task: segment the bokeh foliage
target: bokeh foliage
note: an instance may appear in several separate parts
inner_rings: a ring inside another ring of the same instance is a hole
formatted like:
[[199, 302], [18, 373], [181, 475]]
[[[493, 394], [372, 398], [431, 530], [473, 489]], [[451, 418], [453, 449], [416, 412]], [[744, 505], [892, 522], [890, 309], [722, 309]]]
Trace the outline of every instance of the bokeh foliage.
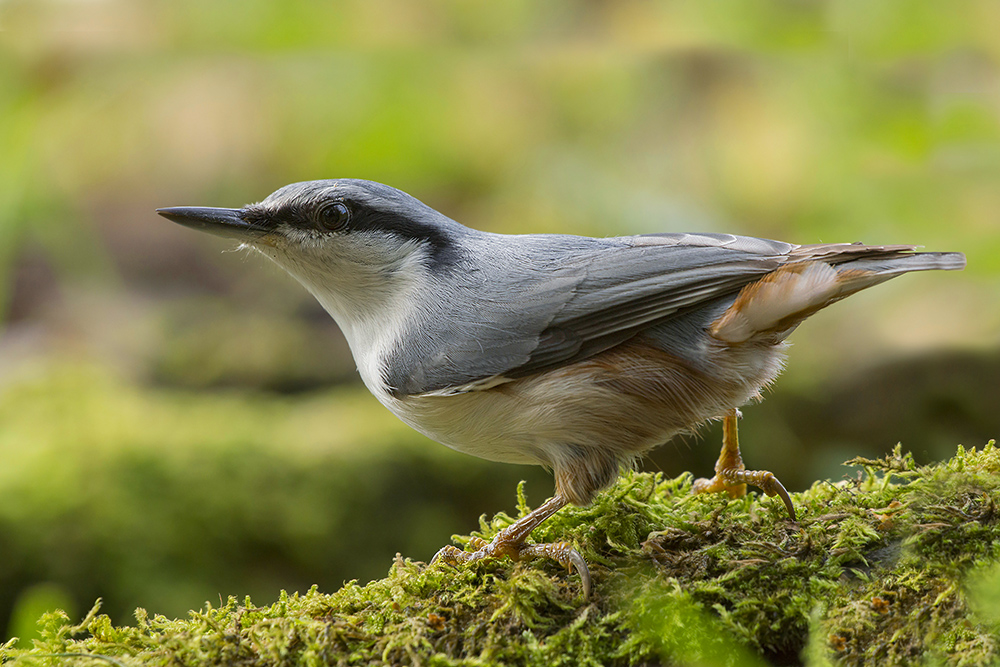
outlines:
[[[0, 444], [0, 574], [5, 602], [49, 580], [73, 592], [81, 610], [100, 594], [114, 615], [135, 604], [173, 615], [230, 592], [273, 599], [275, 590], [380, 575], [388, 553], [425, 557], [479, 512], [498, 509], [514, 480], [533, 473], [532, 493], [548, 492], [544, 474], [463, 459], [406, 431], [353, 384], [353, 363], [337, 330], [305, 293], [274, 268], [224, 251], [228, 245], [172, 226], [151, 213], [158, 206], [193, 204], [238, 206], [294, 180], [344, 176], [370, 178], [399, 186], [466, 224], [495, 231], [615, 234], [679, 230], [729, 231], [802, 242], [914, 243], [969, 255], [965, 273], [906, 277], [824, 312], [800, 330], [779, 400], [748, 411], [747, 456], [803, 488], [861, 449], [888, 448], [899, 438], [925, 459], [997, 436], [996, 352], [1000, 322], [1000, 6], [992, 0], [593, 2], [343, 0], [336, 2], [241, 0], [0, 0]], [[690, 443], [664, 447], [656, 464], [675, 475], [701, 449], [706, 470], [716, 447]], [[910, 360], [944, 346], [963, 350], [931, 360]]]
[[430, 442], [398, 422], [378, 419], [378, 404], [353, 389], [337, 389], [295, 398], [218, 393], [200, 395], [169, 389], [139, 390], [94, 368], [62, 367], [51, 374], [24, 380], [0, 398], [0, 453], [0, 600], [32, 602], [37, 592], [26, 583], [48, 581], [78, 606], [102, 596], [114, 617], [129, 616], [136, 605], [151, 604], [159, 613], [182, 615], [198, 601], [231, 594], [273, 596], [281, 589], [304, 590], [316, 583], [333, 590], [347, 577], [366, 579], [385, 574], [386, 560], [368, 556], [401, 552], [428, 560], [441, 545], [443, 526], [473, 524], [481, 511], [504, 503], [511, 487], [527, 472], [542, 492], [548, 485], [541, 471], [520, 466], [491, 467], [470, 462]]

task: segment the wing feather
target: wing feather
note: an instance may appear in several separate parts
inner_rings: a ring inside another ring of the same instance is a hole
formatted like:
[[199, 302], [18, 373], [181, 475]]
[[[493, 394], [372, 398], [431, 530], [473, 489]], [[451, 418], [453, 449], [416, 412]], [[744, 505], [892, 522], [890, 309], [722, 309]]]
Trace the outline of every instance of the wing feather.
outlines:
[[[518, 237], [515, 245], [492, 236], [478, 248], [474, 265], [465, 271], [460, 294], [441, 295], [432, 311], [423, 318], [417, 340], [411, 338], [385, 359], [386, 382], [397, 397], [425, 392], [446, 394], [479, 389], [585, 359], [631, 338], [640, 331], [727, 294], [735, 295], [743, 286], [778, 268], [796, 246], [774, 241], [720, 234], [666, 234], [606, 239], [538, 235]], [[480, 295], [474, 309], [466, 308], [469, 294]]]

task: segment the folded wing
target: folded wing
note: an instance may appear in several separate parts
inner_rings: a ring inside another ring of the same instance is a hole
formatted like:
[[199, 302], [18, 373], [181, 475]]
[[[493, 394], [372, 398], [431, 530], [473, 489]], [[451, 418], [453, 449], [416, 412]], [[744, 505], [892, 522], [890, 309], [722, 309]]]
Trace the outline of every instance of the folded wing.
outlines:
[[894, 257], [913, 256], [911, 246], [864, 246], [857, 244], [795, 245], [769, 240], [719, 234], [661, 234], [609, 239], [545, 235], [515, 237], [486, 237], [476, 249], [476, 260], [458, 268], [462, 277], [454, 292], [441, 293], [428, 311], [421, 313], [417, 336], [384, 359], [385, 381], [396, 396], [426, 393], [451, 394], [477, 390], [586, 359], [633, 337], [641, 331], [730, 294], [735, 298], [746, 286], [788, 264], [815, 261], [831, 265], [858, 260], [889, 261]]

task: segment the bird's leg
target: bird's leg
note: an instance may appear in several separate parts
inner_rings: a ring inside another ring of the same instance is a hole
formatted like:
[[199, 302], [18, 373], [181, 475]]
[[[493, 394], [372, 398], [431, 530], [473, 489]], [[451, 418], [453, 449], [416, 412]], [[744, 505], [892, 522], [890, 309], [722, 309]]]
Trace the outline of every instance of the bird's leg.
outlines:
[[453, 565], [477, 561], [488, 558], [499, 558], [507, 555], [514, 561], [542, 557], [553, 559], [568, 568], [575, 568], [581, 577], [585, 599], [589, 597], [591, 582], [588, 566], [582, 556], [567, 542], [539, 544], [526, 542], [527, 537], [541, 523], [567, 504], [567, 500], [557, 494], [543, 504], [513, 524], [502, 530], [488, 543], [479, 538], [472, 538], [472, 544], [477, 550], [473, 552], [465, 552], [453, 546], [445, 546], [435, 555], [431, 562], [442, 560]]
[[784, 503], [790, 517], [794, 521], [796, 517], [794, 507], [786, 490], [777, 478], [770, 471], [754, 471], [746, 470], [740, 454], [737, 431], [737, 420], [740, 415], [739, 410], [733, 409], [723, 419], [723, 444], [720, 456], [715, 466], [715, 475], [712, 479], [701, 478], [694, 481], [693, 493], [720, 492], [727, 492], [731, 498], [738, 498], [746, 495], [746, 485], [750, 484], [762, 489], [767, 496], [779, 496]]

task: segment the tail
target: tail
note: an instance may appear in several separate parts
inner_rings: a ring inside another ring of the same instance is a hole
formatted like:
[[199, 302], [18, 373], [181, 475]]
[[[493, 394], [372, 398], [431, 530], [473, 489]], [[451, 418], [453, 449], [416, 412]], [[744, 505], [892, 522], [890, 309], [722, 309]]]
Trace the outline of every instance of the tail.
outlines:
[[785, 338], [806, 318], [823, 308], [861, 290], [878, 284], [904, 273], [929, 270], [961, 270], [966, 264], [965, 255], [955, 252], [937, 252], [915, 253], [913, 246], [865, 246], [858, 244], [833, 244], [817, 246], [800, 246], [789, 253], [787, 264], [742, 289], [732, 305], [710, 326], [710, 333], [719, 340], [734, 344], [758, 338], [776, 342]]

